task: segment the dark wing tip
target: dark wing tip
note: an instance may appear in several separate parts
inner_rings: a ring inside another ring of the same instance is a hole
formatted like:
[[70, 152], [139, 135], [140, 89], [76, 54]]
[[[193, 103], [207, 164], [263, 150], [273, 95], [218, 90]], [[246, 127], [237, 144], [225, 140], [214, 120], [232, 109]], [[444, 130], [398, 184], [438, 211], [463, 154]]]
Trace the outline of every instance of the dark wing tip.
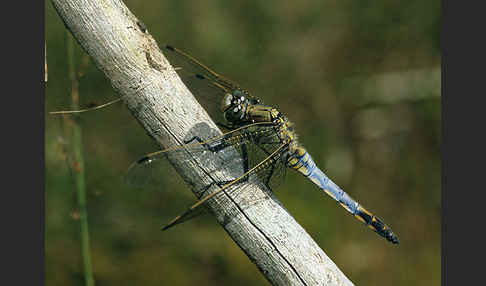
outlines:
[[166, 45], [166, 48], [171, 51], [175, 51], [175, 48], [174, 47], [170, 45]]
[[162, 227], [162, 229], [160, 230], [164, 231], [170, 228], [175, 225], [178, 220], [179, 220], [180, 216], [177, 217], [166, 225], [167, 226]]
[[138, 164], [148, 161], [150, 158], [151, 157], [145, 156], [141, 158], [137, 161]]

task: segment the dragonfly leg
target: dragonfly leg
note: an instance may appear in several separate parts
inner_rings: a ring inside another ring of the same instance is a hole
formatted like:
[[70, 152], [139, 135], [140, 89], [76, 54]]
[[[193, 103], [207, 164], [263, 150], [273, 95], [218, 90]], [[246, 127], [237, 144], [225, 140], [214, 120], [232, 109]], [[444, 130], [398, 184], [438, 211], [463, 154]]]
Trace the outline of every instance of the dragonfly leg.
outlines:
[[[247, 151], [246, 144], [242, 144], [241, 148], [242, 152], [243, 162], [243, 173], [247, 173], [249, 169], [249, 165]], [[232, 180], [229, 180], [225, 181], [213, 182], [208, 185], [204, 187], [200, 190], [200, 193], [204, 194], [206, 192], [212, 187], [216, 185], [221, 188], [226, 185], [234, 181]], [[239, 183], [248, 181], [248, 176], [246, 176], [242, 178], [237, 182]], [[201, 196], [201, 198], [205, 196]], [[201, 140], [200, 137], [199, 140]]]
[[204, 142], [204, 140], [198, 136], [195, 136], [190, 139], [186, 140], [184, 140], [184, 143], [187, 144], [191, 143], [192, 141], [196, 141], [209, 150], [213, 152], [218, 152], [224, 149], [229, 146], [223, 141], [219, 142], [216, 145], [212, 146], [209, 144]]
[[215, 186], [222, 187], [227, 184], [231, 183], [233, 181], [231, 180], [226, 180], [228, 181], [223, 181], [213, 182], [203, 187], [198, 193], [203, 194], [198, 198], [200, 199], [204, 198], [206, 196], [205, 193], [210, 189]]

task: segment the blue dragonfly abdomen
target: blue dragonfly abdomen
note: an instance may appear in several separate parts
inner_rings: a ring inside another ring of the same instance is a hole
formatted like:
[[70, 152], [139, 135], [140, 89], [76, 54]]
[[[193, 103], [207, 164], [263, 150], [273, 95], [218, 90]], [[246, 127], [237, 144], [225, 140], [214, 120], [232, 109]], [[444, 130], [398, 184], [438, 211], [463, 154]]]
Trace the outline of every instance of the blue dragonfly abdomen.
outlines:
[[353, 199], [337, 185], [325, 175], [323, 171], [319, 169], [307, 151], [302, 147], [298, 145], [291, 153], [287, 162], [288, 167], [294, 169], [302, 174], [309, 179], [330, 196], [333, 198], [344, 208], [360, 221], [365, 224], [380, 235], [389, 241], [395, 244], [399, 243], [398, 237], [393, 232], [384, 222], [363, 207]]

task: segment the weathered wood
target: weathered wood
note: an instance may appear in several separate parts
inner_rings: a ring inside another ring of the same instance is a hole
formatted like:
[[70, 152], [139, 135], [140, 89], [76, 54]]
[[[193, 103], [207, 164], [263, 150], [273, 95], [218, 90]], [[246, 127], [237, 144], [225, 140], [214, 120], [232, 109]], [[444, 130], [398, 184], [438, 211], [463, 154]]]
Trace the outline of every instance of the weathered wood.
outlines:
[[[143, 24], [139, 24], [138, 20], [121, 1], [113, 0], [95, 1], [91, 0], [51, 0], [59, 15], [82, 47], [91, 57], [99, 69], [104, 73], [136, 119], [140, 122], [148, 134], [162, 147], [179, 145], [190, 132], [198, 131], [198, 127], [205, 126], [217, 130], [216, 126], [190, 93], [173, 70], [159, 49], [157, 44]], [[244, 189], [237, 192], [227, 192], [210, 200], [206, 205], [230, 236], [273, 285], [353, 285], [304, 230], [282, 206], [270, 191], [260, 184], [245, 183], [237, 187]], [[191, 186], [201, 186], [208, 183], [202, 167], [189, 160], [183, 161], [174, 160], [172, 164]], [[224, 179], [231, 175], [223, 173], [215, 174], [216, 179]], [[195, 194], [200, 195], [195, 187]]]

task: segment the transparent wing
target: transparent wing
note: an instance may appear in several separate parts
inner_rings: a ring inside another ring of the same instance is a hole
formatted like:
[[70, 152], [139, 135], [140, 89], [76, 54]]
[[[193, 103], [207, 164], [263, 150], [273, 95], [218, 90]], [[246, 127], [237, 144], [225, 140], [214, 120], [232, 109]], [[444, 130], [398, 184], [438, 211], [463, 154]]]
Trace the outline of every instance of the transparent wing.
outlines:
[[224, 94], [227, 93], [231, 93], [235, 90], [239, 90], [244, 93], [247, 97], [256, 99], [246, 90], [241, 88], [238, 84], [227, 78], [215, 72], [188, 54], [174, 47], [167, 45], [164, 50], [167, 57], [172, 66], [174, 67], [183, 81], [197, 99], [199, 102], [216, 122], [224, 122], [223, 115], [219, 108]]
[[[200, 137], [196, 142], [148, 154], [133, 164], [129, 169], [127, 176], [129, 182], [145, 182], [157, 177], [154, 171], [158, 170], [157, 165], [166, 161], [166, 157], [170, 157], [172, 160], [185, 161], [189, 160], [196, 161], [197, 165], [204, 168], [205, 181], [211, 181], [212, 175], [222, 169], [231, 170], [232, 179], [222, 182], [212, 181], [211, 185], [218, 187], [218, 190], [202, 198], [197, 205], [192, 207], [165, 228], [181, 223], [200, 214], [204, 209], [199, 207], [202, 203], [223, 190], [233, 187], [237, 191], [237, 184], [252, 179], [258, 178], [273, 190], [279, 186], [284, 179], [286, 169], [285, 147], [274, 128], [273, 124], [265, 123], [257, 123], [239, 128], [222, 135], [203, 141]], [[211, 186], [202, 186], [206, 189]]]
[[188, 71], [206, 78], [216, 83], [223, 88], [227, 89], [229, 91], [239, 88], [238, 84], [219, 74], [212, 70], [208, 67], [190, 55], [170, 45], [166, 45], [165, 50], [169, 56], [169, 61], [172, 59], [177, 65], [174, 67], [187, 69]]
[[[250, 144], [245, 145], [248, 156], [248, 171], [267, 159], [265, 166], [257, 169], [253, 173], [258, 176], [261, 181], [267, 185], [270, 189], [275, 190], [282, 182], [284, 180], [286, 168], [286, 163], [285, 150], [281, 150], [278, 154], [275, 154], [271, 160], [267, 160], [282, 143], [280, 138], [273, 128], [268, 133], [262, 132], [265, 136], [261, 136], [257, 132], [252, 139]], [[246, 150], [242, 148], [240, 151], [242, 153]], [[241, 157], [245, 158], [244, 153]]]
[[[230, 138], [240, 130], [234, 130], [221, 135], [215, 130], [208, 127], [206, 129], [198, 128], [196, 132], [199, 135], [195, 136], [192, 131], [186, 137], [184, 141], [189, 141], [187, 144], [173, 147], [147, 154], [135, 162], [131, 164], [125, 177], [125, 181], [131, 186], [138, 187], [156, 186], [158, 184], [157, 179], [159, 174], [163, 174], [164, 168], [168, 168], [168, 155], [172, 159], [181, 162], [185, 162], [195, 160], [201, 165], [211, 163], [211, 159], [215, 161], [223, 155], [229, 154], [229, 152], [220, 152], [219, 156], [211, 158], [212, 152], [210, 151], [219, 146], [231, 143]], [[227, 164], [232, 160], [238, 160], [238, 156], [226, 157]], [[196, 137], [201, 140], [195, 140]], [[215, 164], [209, 164], [210, 166]]]
[[[196, 136], [186, 139], [190, 142], [182, 146], [174, 147], [148, 154], [132, 164], [129, 169], [125, 178], [128, 184], [134, 186], [142, 187], [149, 185], [156, 187], [158, 175], [164, 170], [160, 167], [162, 165], [166, 167], [167, 157], [178, 162], [182, 162], [192, 161], [196, 163], [204, 169], [204, 173], [208, 176], [224, 168], [230, 168], [237, 177], [252, 168], [266, 158], [281, 142], [272, 125], [267, 123], [256, 123], [233, 130], [222, 135], [216, 136], [206, 140]], [[267, 173], [259, 173], [260, 178], [271, 187], [276, 187], [277, 185], [270, 186], [270, 177], [276, 175], [278, 171], [286, 169], [278, 167], [281, 162], [275, 162], [273, 166], [268, 166], [269, 170]]]
[[[243, 181], [246, 181], [245, 178], [250, 178], [254, 175], [256, 175], [260, 178], [266, 179], [270, 181], [273, 176], [281, 177], [283, 175], [272, 175], [275, 170], [286, 170], [282, 168], [284, 164], [283, 156], [288, 145], [284, 143], [280, 143], [267, 157], [247, 171], [239, 177], [232, 181], [222, 186], [219, 186], [219, 189], [204, 197], [189, 208], [182, 214], [178, 216], [161, 229], [166, 230], [175, 225], [186, 221], [194, 216], [201, 211], [203, 203], [226, 190], [231, 188]], [[270, 172], [268, 166], [275, 166], [276, 163], [278, 167]], [[236, 188], [237, 191], [240, 188]]]

